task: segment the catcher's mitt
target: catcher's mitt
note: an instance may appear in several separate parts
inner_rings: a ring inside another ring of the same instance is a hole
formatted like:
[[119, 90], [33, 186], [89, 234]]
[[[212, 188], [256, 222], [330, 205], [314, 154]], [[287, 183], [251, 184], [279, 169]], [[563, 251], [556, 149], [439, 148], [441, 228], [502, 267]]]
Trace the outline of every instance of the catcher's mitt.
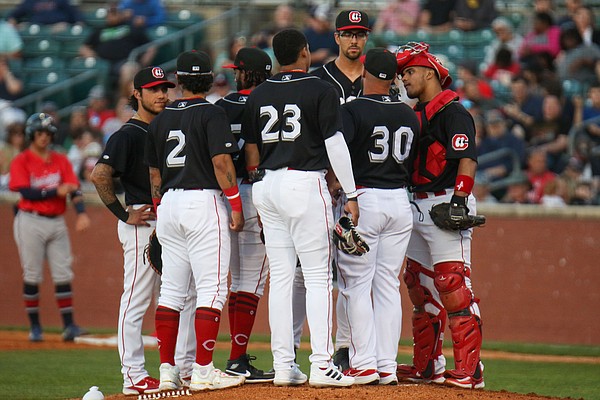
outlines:
[[337, 248], [347, 254], [361, 256], [369, 251], [369, 247], [356, 230], [350, 218], [346, 216], [342, 216], [335, 225], [333, 232], [333, 241]]
[[452, 204], [447, 202], [434, 205], [429, 212], [431, 218], [435, 225], [442, 229], [454, 231], [464, 230], [485, 224], [486, 220], [485, 216], [481, 215], [468, 215], [469, 210], [466, 205]]
[[160, 275], [162, 275], [162, 257], [161, 259], [162, 251], [162, 247], [154, 230], [149, 237], [149, 243], [145, 246], [144, 253], [146, 259], [154, 271]]

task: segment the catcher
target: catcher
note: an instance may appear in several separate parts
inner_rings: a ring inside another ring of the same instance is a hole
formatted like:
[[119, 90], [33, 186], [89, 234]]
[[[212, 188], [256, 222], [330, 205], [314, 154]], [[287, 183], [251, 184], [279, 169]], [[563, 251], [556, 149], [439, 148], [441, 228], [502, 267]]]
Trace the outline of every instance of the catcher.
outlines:
[[[468, 111], [459, 103], [457, 94], [447, 89], [453, 81], [449, 73], [436, 56], [428, 52], [429, 46], [424, 43], [408, 43], [397, 51], [398, 70], [409, 98], [418, 99], [415, 109], [421, 125], [411, 179], [414, 203], [413, 214], [413, 228], [407, 252], [407, 264], [403, 277], [414, 306], [412, 319], [414, 346], [413, 365], [398, 365], [397, 375], [400, 380], [428, 383], [444, 383], [465, 388], [484, 388], [483, 367], [479, 357], [482, 341], [481, 319], [478, 300], [473, 294], [471, 282], [471, 249], [472, 227], [482, 224], [486, 219], [476, 215], [475, 199], [471, 192], [477, 165], [474, 121]], [[454, 369], [446, 369], [446, 360], [442, 353], [442, 343], [447, 318], [452, 337], [455, 365]]]

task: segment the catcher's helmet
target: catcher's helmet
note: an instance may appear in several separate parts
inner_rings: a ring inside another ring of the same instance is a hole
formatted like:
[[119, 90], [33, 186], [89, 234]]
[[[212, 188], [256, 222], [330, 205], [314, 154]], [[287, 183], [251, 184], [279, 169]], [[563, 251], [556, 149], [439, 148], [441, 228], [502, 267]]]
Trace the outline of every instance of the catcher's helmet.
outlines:
[[33, 140], [36, 131], [44, 131], [48, 132], [52, 135], [56, 133], [57, 129], [54, 124], [54, 120], [49, 114], [43, 113], [35, 113], [28, 118], [26, 122], [25, 132], [29, 140]]

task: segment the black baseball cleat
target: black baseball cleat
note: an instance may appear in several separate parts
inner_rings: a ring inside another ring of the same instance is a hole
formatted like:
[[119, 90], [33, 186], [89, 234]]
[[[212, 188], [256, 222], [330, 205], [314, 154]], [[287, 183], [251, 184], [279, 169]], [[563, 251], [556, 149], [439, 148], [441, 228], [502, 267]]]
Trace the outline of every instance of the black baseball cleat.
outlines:
[[260, 370], [251, 365], [251, 361], [256, 360], [256, 357], [245, 354], [234, 360], [228, 360], [225, 372], [234, 376], [245, 376], [245, 383], [260, 383], [273, 382], [275, 375], [274, 371], [266, 371]]
[[349, 348], [347, 347], [340, 347], [335, 353], [333, 357], [333, 363], [337, 366], [340, 371], [345, 371], [349, 369], [350, 369], [349, 358]]

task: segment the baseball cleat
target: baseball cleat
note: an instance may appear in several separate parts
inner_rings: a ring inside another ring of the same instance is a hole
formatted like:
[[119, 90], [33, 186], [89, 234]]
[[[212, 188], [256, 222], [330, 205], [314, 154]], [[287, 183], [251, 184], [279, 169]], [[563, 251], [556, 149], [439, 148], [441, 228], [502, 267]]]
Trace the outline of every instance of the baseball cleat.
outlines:
[[228, 360], [225, 372], [233, 376], [241, 376], [245, 377], [247, 383], [262, 383], [271, 382], [274, 380], [275, 372], [268, 372], [255, 368], [250, 362], [256, 359], [256, 357], [245, 354], [234, 360]]
[[443, 384], [445, 380], [443, 373], [435, 374], [429, 378], [424, 378], [418, 370], [414, 366], [410, 365], [402, 364], [397, 365], [397, 377], [399, 381], [406, 381], [416, 383], [430, 383]]
[[63, 337], [63, 341], [68, 342], [72, 342], [75, 338], [88, 333], [88, 332], [78, 326], [74, 324], [71, 324], [67, 326], [63, 332], [62, 337]]
[[297, 364], [293, 364], [290, 369], [275, 371], [274, 376], [273, 382], [275, 386], [295, 386], [304, 384], [308, 379], [307, 375], [303, 373], [299, 368]]
[[32, 342], [39, 342], [43, 341], [43, 338], [42, 329], [40, 325], [33, 325], [31, 328], [29, 335], [29, 340]]
[[162, 363], [159, 368], [160, 376], [159, 391], [172, 390], [177, 390], [182, 388], [182, 382], [180, 376], [179, 367], [171, 365], [167, 363]]
[[347, 347], [340, 347], [335, 353], [333, 357], [333, 363], [337, 366], [340, 371], [344, 371], [350, 369], [349, 358], [349, 348]]
[[135, 395], [156, 393], [159, 392], [160, 380], [148, 376], [131, 386], [123, 387], [122, 393], [126, 395]]
[[347, 387], [352, 385], [355, 383], [355, 379], [351, 376], [347, 376], [340, 372], [334, 364], [328, 367], [319, 367], [315, 365], [311, 365], [311, 370], [309, 382], [309, 385], [315, 387]]
[[190, 390], [194, 391], [213, 390], [223, 389], [242, 385], [245, 381], [245, 376], [233, 376], [221, 371], [221, 370], [215, 368], [212, 362], [204, 367], [196, 363], [193, 364], [193, 371], [190, 386]]
[[445, 379], [445, 384], [450, 386], [454, 386], [467, 389], [481, 389], [485, 387], [483, 376], [483, 364], [479, 361], [479, 367], [475, 369], [475, 373], [473, 376], [465, 374], [466, 373], [456, 370], [447, 370], [444, 375]]
[[379, 377], [380, 377], [378, 385], [397, 385], [398, 383], [398, 379], [396, 375], [397, 374], [386, 372], [379, 372]]
[[365, 369], [363, 370], [351, 368], [344, 371], [343, 375], [353, 377], [355, 381], [354, 383], [358, 385], [374, 385], [378, 384], [380, 377], [376, 369]]

